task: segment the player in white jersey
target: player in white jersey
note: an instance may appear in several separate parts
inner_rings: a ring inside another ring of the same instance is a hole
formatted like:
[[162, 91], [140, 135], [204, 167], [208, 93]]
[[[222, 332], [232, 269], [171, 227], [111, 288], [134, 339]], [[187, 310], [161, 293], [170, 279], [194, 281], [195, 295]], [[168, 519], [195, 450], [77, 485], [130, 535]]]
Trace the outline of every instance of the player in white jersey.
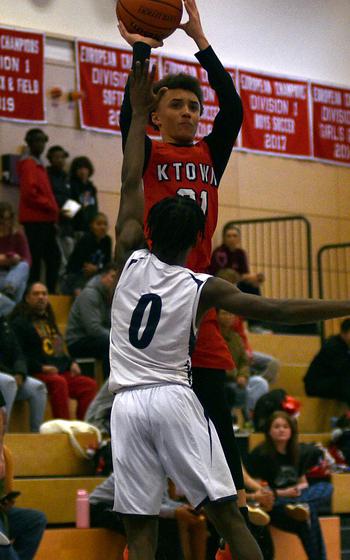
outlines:
[[[260, 560], [262, 556], [235, 503], [235, 488], [213, 424], [208, 420], [189, 383], [190, 341], [203, 315], [213, 306], [254, 319], [290, 323], [311, 322], [350, 314], [349, 301], [295, 300], [276, 300], [245, 294], [224, 280], [192, 272], [184, 268], [188, 253], [204, 230], [204, 216], [199, 206], [189, 198], [177, 197], [163, 200], [151, 209], [148, 220], [148, 232], [153, 250], [136, 251], [129, 259], [120, 278], [113, 302], [112, 310], [110, 387], [115, 396], [111, 417], [112, 448], [115, 477], [115, 510], [122, 513], [128, 540], [130, 560], [154, 560], [157, 535], [157, 517], [166, 477], [170, 476], [182, 489], [193, 507], [202, 506], [220, 534], [240, 560]], [[152, 99], [147, 63], [143, 70], [137, 65], [131, 83], [131, 98], [134, 110], [123, 163], [122, 203], [119, 226], [132, 216], [132, 203], [136, 213], [143, 195], [139, 186], [143, 164], [143, 138]]]

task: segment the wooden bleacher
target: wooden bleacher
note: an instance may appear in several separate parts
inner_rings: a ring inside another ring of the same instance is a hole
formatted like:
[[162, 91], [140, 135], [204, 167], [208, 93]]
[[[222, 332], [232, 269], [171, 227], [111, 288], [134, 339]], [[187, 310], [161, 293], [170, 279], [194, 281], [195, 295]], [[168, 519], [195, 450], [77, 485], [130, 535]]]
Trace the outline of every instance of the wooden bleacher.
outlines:
[[105, 529], [92, 529], [52, 529], [46, 530], [34, 560], [76, 560], [79, 558], [86, 560], [122, 560], [125, 546], [125, 538], [121, 535]]
[[280, 360], [281, 364], [279, 376], [276, 382], [271, 388], [284, 388], [287, 392], [300, 400], [302, 405], [298, 424], [300, 433], [311, 433], [326, 432], [331, 430], [331, 417], [339, 416], [346, 411], [346, 404], [333, 400], [306, 396], [304, 389], [303, 378], [310, 362], [320, 347], [320, 339], [316, 336], [267, 334], [261, 335], [249, 333], [249, 340], [253, 349], [272, 355]]
[[[16, 503], [20, 506], [38, 508], [45, 512], [48, 518], [49, 524], [74, 523], [75, 517], [75, 497], [77, 488], [85, 488], [90, 491], [104, 479], [93, 475], [93, 464], [76, 456], [72, 449], [67, 434], [52, 435], [8, 433], [6, 437], [6, 443], [12, 450], [14, 456], [15, 474], [14, 487], [23, 493]], [[330, 427], [330, 417], [341, 414], [344, 407], [333, 401], [305, 397], [302, 379], [308, 364], [319, 348], [319, 338], [313, 336], [277, 335], [256, 335], [251, 334], [249, 338], [253, 348], [275, 356], [281, 361], [280, 375], [275, 387], [282, 387], [302, 401], [302, 409], [299, 421], [300, 441], [319, 441], [326, 444]], [[124, 545], [123, 537], [102, 529], [49, 529], [46, 532], [35, 560], [76, 560], [80, 555], [86, 560], [96, 560], [105, 559], [122, 560]], [[298, 540], [295, 536], [271, 529], [276, 547], [276, 560], [302, 560], [306, 558]], [[350, 474], [338, 474], [331, 477], [334, 485], [333, 505], [332, 509], [333, 513], [350, 513]], [[339, 517], [330, 517], [321, 519], [329, 560], [339, 560], [340, 554]], [[60, 330], [65, 332], [71, 302], [71, 298], [64, 296], [50, 296]], [[14, 409], [11, 428], [26, 426], [23, 420], [26, 414], [26, 403], [18, 403], [19, 410]], [[251, 447], [261, 441], [261, 434], [252, 434], [250, 440]], [[79, 437], [83, 445], [89, 445], [89, 436], [85, 434]], [[46, 415], [50, 418], [50, 407]], [[21, 421], [16, 423], [16, 415]]]

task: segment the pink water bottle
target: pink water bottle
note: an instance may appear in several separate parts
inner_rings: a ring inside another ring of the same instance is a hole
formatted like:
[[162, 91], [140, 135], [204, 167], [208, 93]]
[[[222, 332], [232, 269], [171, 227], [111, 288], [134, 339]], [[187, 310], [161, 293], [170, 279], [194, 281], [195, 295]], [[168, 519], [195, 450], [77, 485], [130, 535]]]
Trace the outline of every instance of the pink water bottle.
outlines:
[[76, 528], [90, 528], [90, 515], [89, 496], [88, 492], [84, 489], [78, 489], [76, 499]]

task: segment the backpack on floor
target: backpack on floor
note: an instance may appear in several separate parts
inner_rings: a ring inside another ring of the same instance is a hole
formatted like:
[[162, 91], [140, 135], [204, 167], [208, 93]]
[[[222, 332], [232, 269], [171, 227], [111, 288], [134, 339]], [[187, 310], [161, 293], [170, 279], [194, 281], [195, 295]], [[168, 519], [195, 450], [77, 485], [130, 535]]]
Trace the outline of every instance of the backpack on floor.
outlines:
[[300, 402], [294, 397], [288, 395], [284, 389], [275, 389], [261, 396], [256, 403], [253, 415], [254, 428], [256, 432], [264, 432], [267, 421], [272, 414], [277, 411], [282, 410], [286, 412], [292, 416], [296, 416], [299, 412], [300, 408]]

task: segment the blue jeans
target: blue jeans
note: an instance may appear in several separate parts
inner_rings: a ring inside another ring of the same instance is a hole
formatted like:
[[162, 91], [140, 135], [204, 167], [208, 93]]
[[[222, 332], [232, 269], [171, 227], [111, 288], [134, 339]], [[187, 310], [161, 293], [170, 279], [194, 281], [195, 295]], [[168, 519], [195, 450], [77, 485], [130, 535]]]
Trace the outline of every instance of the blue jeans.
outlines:
[[0, 560], [33, 560], [45, 530], [47, 521], [45, 515], [40, 511], [24, 508], [12, 507], [6, 514], [0, 513], [0, 531], [6, 534], [10, 540], [14, 540], [14, 543], [8, 546], [0, 546]]
[[280, 368], [280, 362], [275, 358], [267, 354], [261, 352], [253, 351], [252, 356], [251, 366], [252, 375], [259, 375], [265, 379], [271, 384], [275, 383], [278, 376], [279, 366]]
[[6, 405], [7, 425], [9, 425], [12, 408], [15, 401], [28, 400], [30, 411], [30, 428], [31, 432], [39, 432], [40, 425], [43, 422], [47, 399], [47, 390], [44, 383], [32, 377], [28, 376], [19, 388], [14, 377], [0, 372], [0, 389], [3, 394]]
[[[272, 524], [278, 528], [285, 531], [297, 534], [301, 541], [307, 556], [309, 560], [326, 560], [326, 552], [323, 538], [318, 516], [318, 507], [324, 503], [328, 503], [333, 491], [333, 487], [331, 483], [325, 482], [320, 482], [312, 485], [302, 491], [300, 496], [296, 498], [277, 498], [270, 514]], [[287, 516], [284, 510], [284, 506], [290, 503], [305, 503], [309, 505], [310, 511], [310, 522], [299, 522], [294, 520]]]
[[0, 290], [6, 287], [9, 287], [13, 293], [13, 296], [16, 303], [20, 302], [23, 296], [27, 283], [29, 275], [29, 264], [25, 261], [21, 261], [16, 265], [12, 266], [9, 270], [0, 270]]
[[11, 313], [14, 308], [16, 304], [15, 302], [4, 294], [0, 293], [0, 316], [6, 317]]

